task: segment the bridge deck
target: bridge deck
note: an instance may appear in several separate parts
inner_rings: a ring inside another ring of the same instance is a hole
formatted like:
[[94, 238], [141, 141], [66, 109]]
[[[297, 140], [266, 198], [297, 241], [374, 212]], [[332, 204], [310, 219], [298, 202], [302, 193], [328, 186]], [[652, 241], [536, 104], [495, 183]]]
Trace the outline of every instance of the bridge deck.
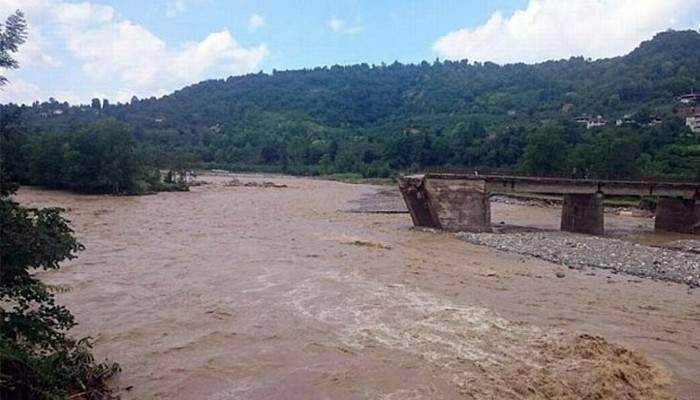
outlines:
[[587, 194], [602, 193], [607, 195], [680, 197], [691, 199], [700, 197], [700, 181], [674, 181], [652, 180], [620, 180], [586, 179], [554, 177], [536, 177], [509, 175], [489, 175], [458, 173], [427, 173], [416, 177], [423, 176], [430, 179], [451, 180], [460, 181], [469, 180], [486, 182], [485, 188], [488, 192], [511, 193], [539, 193], [562, 194]]

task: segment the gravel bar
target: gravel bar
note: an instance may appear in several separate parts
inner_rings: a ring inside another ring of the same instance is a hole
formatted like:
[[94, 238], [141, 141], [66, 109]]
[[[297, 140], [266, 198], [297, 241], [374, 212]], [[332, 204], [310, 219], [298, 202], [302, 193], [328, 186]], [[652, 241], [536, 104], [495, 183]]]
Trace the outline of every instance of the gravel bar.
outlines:
[[678, 240], [667, 243], [660, 247], [662, 247], [689, 252], [696, 253], [700, 254], [700, 240], [689, 240]]
[[469, 233], [463, 232], [456, 235], [461, 239], [474, 244], [483, 245], [505, 251], [531, 256], [573, 268], [581, 268], [588, 267], [605, 269], [641, 277], [685, 284], [693, 288], [700, 286], [700, 254], [694, 252], [646, 246], [621, 240], [561, 232], [488, 233]]

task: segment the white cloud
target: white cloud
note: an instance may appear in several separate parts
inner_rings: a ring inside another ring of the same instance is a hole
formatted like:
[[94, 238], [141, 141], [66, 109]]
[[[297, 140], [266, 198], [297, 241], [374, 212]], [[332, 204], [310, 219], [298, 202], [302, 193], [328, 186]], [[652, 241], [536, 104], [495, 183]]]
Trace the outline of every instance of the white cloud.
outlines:
[[[162, 69], [162, 57], [166, 52], [166, 44], [147, 30], [129, 21], [114, 23], [109, 23], [85, 30], [66, 29], [63, 33], [68, 48], [75, 57], [83, 62], [82, 69], [85, 75], [94, 81], [105, 81], [116, 78], [138, 87], [148, 86], [156, 77], [157, 72]], [[152, 55], [154, 59], [148, 59], [148, 55]]]
[[261, 63], [268, 52], [264, 44], [256, 47], [246, 48], [237, 43], [228, 30], [212, 33], [201, 41], [188, 43], [176, 48], [169, 48], [167, 43], [143, 27], [127, 20], [121, 21], [110, 20], [106, 23], [84, 29], [75, 29], [74, 25], [62, 30], [68, 48], [74, 56], [83, 62], [82, 68], [85, 75], [93, 81], [102, 82], [117, 79], [140, 96], [172, 89], [203, 79], [211, 73], [245, 73], [254, 71]]
[[55, 0], [2, 0], [0, 3], [0, 17], [4, 18], [19, 9], [20, 9], [26, 14], [30, 15], [39, 11], [46, 8], [55, 2]]
[[90, 98], [97, 97], [103, 98], [106, 96], [83, 96], [74, 92], [65, 90], [48, 91], [41, 87], [18, 76], [16, 71], [5, 74], [9, 79], [9, 84], [0, 88], [0, 104], [14, 103], [19, 104], [31, 104], [35, 101], [45, 101], [52, 97], [61, 101], [66, 101], [72, 104], [88, 103]]
[[19, 49], [16, 55], [16, 58], [20, 65], [24, 67], [35, 65], [52, 67], [60, 64], [48, 51], [49, 45], [47, 40], [44, 36], [39, 28], [35, 28], [29, 31], [27, 40]]
[[203, 41], [191, 43], [185, 46], [178, 52], [170, 54], [168, 60], [171, 65], [167, 68], [172, 75], [183, 80], [193, 76], [203, 76], [207, 70], [218, 66], [230, 73], [237, 74], [254, 71], [261, 63], [264, 58], [268, 53], [266, 46], [262, 45], [254, 48], [243, 48], [236, 42], [228, 30], [209, 34]]
[[58, 62], [49, 50], [50, 44], [43, 32], [39, 26], [43, 16], [41, 11], [46, 8], [54, 2], [54, 0], [24, 0], [20, 1], [12, 0], [0, 0], [0, 22], [4, 22], [5, 18], [19, 9], [24, 12], [30, 27], [28, 34], [27, 40], [19, 49], [15, 57], [22, 67], [35, 66], [57, 66]]
[[326, 24], [328, 28], [335, 32], [340, 33], [355, 34], [363, 31], [365, 28], [364, 26], [358, 23], [352, 26], [348, 26], [345, 21], [334, 16], [328, 20]]
[[172, 0], [167, 3], [166, 8], [166, 17], [173, 17], [181, 14], [185, 12], [187, 7], [185, 0]]
[[433, 46], [434, 52], [441, 57], [451, 59], [468, 59], [472, 61], [491, 61], [500, 63], [519, 62], [535, 62], [581, 55], [594, 58], [601, 58], [625, 54], [635, 48], [641, 41], [649, 39], [656, 33], [671, 28], [684, 28], [693, 27], [690, 15], [700, 10], [700, 0], [530, 0], [527, 6], [507, 17], [497, 11], [481, 26], [454, 31], [438, 39]]
[[260, 15], [256, 14], [252, 14], [249, 18], [248, 22], [248, 26], [251, 31], [255, 31], [261, 28], [265, 25], [266, 22], [264, 17]]
[[12, 102], [19, 104], [30, 104], [39, 98], [43, 93], [37, 85], [12, 75], [13, 74], [4, 74], [10, 79], [10, 83], [0, 88], [0, 104], [4, 104]]
[[336, 32], [338, 32], [342, 31], [345, 25], [344, 21], [336, 17], [332, 17], [327, 23], [327, 26], [332, 30]]
[[[230, 31], [226, 29], [211, 33], [201, 40], [173, 46], [154, 34], [143, 26], [120, 17], [112, 7], [88, 2], [74, 3], [61, 0], [0, 0], [0, 12], [6, 7], [12, 10], [27, 3], [33, 7], [27, 14], [30, 21], [30, 39], [18, 55], [23, 67], [28, 64], [41, 62], [47, 65], [57, 65], [59, 61], [44, 51], [46, 47], [44, 36], [50, 35], [53, 41], [64, 44], [65, 50], [63, 56], [78, 68], [87, 79], [85, 84], [76, 88], [57, 92], [63, 98], [80, 99], [84, 102], [89, 100], [90, 87], [99, 87], [111, 100], [126, 101], [134, 95], [141, 97], [165, 94], [185, 85], [209, 78], [253, 72], [258, 69], [269, 52], [264, 44], [248, 47], [243, 46], [236, 41]], [[8, 89], [0, 97], [3, 101], [23, 101], [28, 97], [45, 99], [51, 93], [38, 91], [38, 87], [30, 84], [31, 76], [22, 75], [23, 80], [16, 79], [11, 82], [12, 89]], [[31, 95], [20, 94], [22, 89]]]
[[[85, 104], [88, 102], [88, 98], [93, 98], [97, 97], [101, 98], [105, 97], [103, 95], [102, 97], [94, 95], [87, 97], [68, 90], [58, 90], [53, 93], [52, 97], [62, 102], [67, 102], [72, 105], [81, 104]], [[40, 96], [39, 100], [42, 101], [47, 99], [46, 97], [42, 98]]]
[[57, 1], [55, 6], [50, 10], [60, 25], [69, 29], [84, 29], [109, 23], [114, 19], [115, 15], [114, 9], [110, 6], [93, 4], [89, 2], [75, 3], [70, 3]]

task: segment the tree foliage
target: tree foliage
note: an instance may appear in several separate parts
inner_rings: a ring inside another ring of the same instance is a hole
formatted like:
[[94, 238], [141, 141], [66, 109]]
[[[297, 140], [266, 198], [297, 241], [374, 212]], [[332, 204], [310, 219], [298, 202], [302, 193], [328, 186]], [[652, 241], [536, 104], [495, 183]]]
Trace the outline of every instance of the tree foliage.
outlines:
[[[26, 143], [24, 153], [27, 158], [28, 172], [25, 178], [25, 182], [51, 188], [72, 190], [91, 193], [129, 194], [160, 190], [166, 186], [161, 180], [159, 171], [148, 164], [146, 157], [138, 148], [131, 128], [124, 124], [111, 119], [83, 125], [72, 133], [52, 133], [36, 136]], [[184, 155], [178, 158], [182, 163], [187, 161]]]
[[[676, 97], [700, 85], [700, 34], [695, 31], [669, 31], [658, 34], [626, 56], [592, 61], [579, 57], [530, 65], [522, 64], [503, 65], [450, 61], [409, 65], [402, 64], [337, 66], [291, 71], [275, 71], [201, 82], [161, 98], [133, 99], [128, 103], [105, 106], [72, 106], [52, 101], [21, 107], [6, 105], [2, 112], [17, 110], [28, 129], [38, 135], [57, 135], [69, 138], [92, 123], [112, 118], [132, 126], [136, 145], [154, 164], [168, 169], [183, 153], [209, 166], [306, 174], [357, 173], [367, 176], [388, 176], [404, 170], [440, 166], [483, 166], [546, 173], [569, 173], [573, 170], [604, 174], [617, 173], [629, 175], [652, 174], [695, 176], [694, 162], [677, 158], [692, 157], [699, 140], [685, 127]], [[580, 114], [602, 115], [610, 121], [608, 126], [587, 131], [571, 122]], [[638, 126], [614, 127], [614, 120], [633, 113]], [[661, 125], [649, 125], [653, 114], [665, 122]]]
[[[26, 41], [27, 35], [27, 26], [26, 21], [22, 12], [18, 10], [12, 15], [7, 18], [4, 24], [0, 22], [0, 68], [9, 69], [15, 69], [19, 67], [17, 60], [13, 56], [19, 49], [20, 46]], [[7, 83], [7, 78], [4, 76], [0, 76], [0, 87]]]
[[60, 209], [30, 209], [22, 207], [5, 195], [0, 200], [0, 305], [0, 397], [20, 399], [62, 399], [74, 395], [81, 399], [95, 399], [112, 398], [104, 381], [119, 370], [117, 364], [95, 363], [92, 357], [89, 339], [74, 340], [65, 333], [76, 324], [68, 309], [56, 303], [52, 290], [34, 276], [34, 270], [54, 270], [59, 268], [62, 261], [75, 258], [76, 253], [83, 248], [76, 240], [68, 223], [60, 214]]
[[[35, 276], [36, 270], [56, 270], [62, 261], [73, 259], [83, 247], [76, 240], [67, 220], [62, 217], [60, 208], [35, 209], [22, 207], [12, 200], [11, 196], [17, 188], [16, 179], [22, 176], [20, 170], [24, 165], [17, 153], [24, 143], [21, 131], [18, 127], [15, 113], [0, 116], [0, 399], [105, 399], [113, 397], [105, 381], [119, 369], [118, 365], [109, 363], [96, 363], [93, 358], [89, 339], [74, 340], [66, 332], [75, 325], [74, 318], [65, 307], [56, 303], [52, 290]], [[18, 11], [0, 28], [0, 67], [14, 68], [18, 65], [11, 57], [26, 36], [26, 27], [22, 14]], [[6, 81], [2, 77], [0, 85]]]

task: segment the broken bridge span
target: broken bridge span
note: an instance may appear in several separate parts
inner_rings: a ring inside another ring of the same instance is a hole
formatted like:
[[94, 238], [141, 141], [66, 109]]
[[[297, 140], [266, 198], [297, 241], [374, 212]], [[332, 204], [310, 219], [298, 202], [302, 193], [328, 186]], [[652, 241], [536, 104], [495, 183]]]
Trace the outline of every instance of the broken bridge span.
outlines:
[[700, 233], [700, 181], [679, 181], [658, 179], [630, 180], [524, 176], [495, 174], [431, 172], [423, 174], [400, 177], [399, 187], [415, 226], [435, 228], [452, 231], [491, 232], [490, 193], [530, 193], [563, 195], [563, 207], [561, 219], [561, 229], [566, 231], [598, 235], [604, 234], [604, 196], [651, 196], [657, 198], [655, 230], [688, 233]]

